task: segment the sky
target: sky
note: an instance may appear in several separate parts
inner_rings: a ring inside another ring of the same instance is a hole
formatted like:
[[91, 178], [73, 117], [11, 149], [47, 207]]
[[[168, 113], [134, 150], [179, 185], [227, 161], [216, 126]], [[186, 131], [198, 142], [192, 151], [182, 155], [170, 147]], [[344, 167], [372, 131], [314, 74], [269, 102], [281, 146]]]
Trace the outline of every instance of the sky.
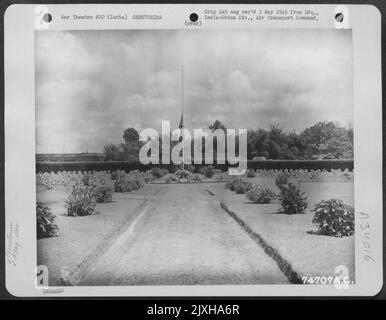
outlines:
[[112, 30], [70, 31], [36, 31], [35, 58], [36, 113], [36, 153], [102, 152], [105, 144], [123, 142], [122, 134], [126, 128], [133, 127], [138, 130], [153, 128], [161, 133], [161, 120], [169, 120], [173, 129], [177, 128], [181, 114], [181, 64], [184, 69], [184, 116], [186, 129], [209, 127], [217, 118], [228, 128], [239, 129], [267, 128], [271, 125], [279, 125], [287, 131], [292, 130], [300, 131], [320, 121], [336, 121], [345, 126], [352, 125], [353, 110], [352, 91], [352, 30], [320, 29], [267, 29], [247, 30]]

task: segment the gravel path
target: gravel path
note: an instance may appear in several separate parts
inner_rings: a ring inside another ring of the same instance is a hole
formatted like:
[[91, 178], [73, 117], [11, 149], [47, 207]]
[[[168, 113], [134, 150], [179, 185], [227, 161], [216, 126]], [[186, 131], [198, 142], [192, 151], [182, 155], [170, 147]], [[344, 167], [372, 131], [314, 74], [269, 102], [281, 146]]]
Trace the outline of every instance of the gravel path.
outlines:
[[154, 188], [154, 196], [148, 205], [108, 251], [103, 256], [78, 285], [190, 285], [199, 284], [203, 285], [228, 284], [282, 284], [289, 283], [287, 278], [281, 272], [273, 260], [266, 255], [263, 251], [220, 207], [218, 202], [205, 191], [205, 186], [201, 184], [176, 184], [172, 185], [149, 185], [145, 188]]

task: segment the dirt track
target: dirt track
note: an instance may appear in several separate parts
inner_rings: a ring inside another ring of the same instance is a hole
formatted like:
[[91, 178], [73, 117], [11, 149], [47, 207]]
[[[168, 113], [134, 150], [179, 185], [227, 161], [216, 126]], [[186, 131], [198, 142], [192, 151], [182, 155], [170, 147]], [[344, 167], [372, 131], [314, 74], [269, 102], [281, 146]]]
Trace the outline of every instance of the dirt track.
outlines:
[[[116, 242], [102, 257], [78, 285], [181, 285], [204, 284], [284, 284], [289, 281], [281, 272], [273, 260], [266, 255], [263, 251], [220, 207], [216, 200], [207, 193], [204, 184], [181, 184], [177, 185], [147, 185], [146, 188], [154, 188], [154, 197]], [[156, 193], [158, 188], [162, 188], [161, 192]]]

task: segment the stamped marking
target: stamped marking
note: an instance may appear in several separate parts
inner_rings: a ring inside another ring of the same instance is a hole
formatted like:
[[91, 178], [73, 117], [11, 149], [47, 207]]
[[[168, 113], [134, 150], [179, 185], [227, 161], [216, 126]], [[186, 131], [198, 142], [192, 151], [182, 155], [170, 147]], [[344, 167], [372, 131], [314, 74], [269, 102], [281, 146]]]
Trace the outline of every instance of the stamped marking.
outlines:
[[18, 222], [15, 222], [11, 221], [7, 227], [6, 240], [7, 245], [6, 246], [6, 255], [7, 263], [12, 266], [16, 268], [17, 264], [18, 255], [22, 246], [19, 241], [20, 231], [20, 227]]

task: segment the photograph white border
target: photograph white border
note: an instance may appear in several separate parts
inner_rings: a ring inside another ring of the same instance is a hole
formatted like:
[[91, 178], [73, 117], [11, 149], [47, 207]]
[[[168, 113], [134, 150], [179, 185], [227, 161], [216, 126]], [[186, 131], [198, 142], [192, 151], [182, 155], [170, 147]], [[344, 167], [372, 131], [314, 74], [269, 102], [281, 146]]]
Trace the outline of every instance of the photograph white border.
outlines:
[[[349, 18], [348, 28], [352, 28], [353, 44], [354, 157], [355, 180], [354, 185], [354, 196], [356, 220], [355, 247], [355, 257], [356, 283], [345, 289], [338, 289], [332, 285], [230, 285], [158, 286], [51, 287], [47, 290], [35, 288], [35, 270], [37, 261], [35, 207], [36, 197], [35, 174], [35, 128], [34, 35], [39, 12], [36, 5], [21, 5], [15, 4], [7, 8], [4, 17], [5, 125], [5, 189], [6, 253], [9, 242], [7, 236], [10, 226], [18, 226], [17, 253], [14, 257], [16, 265], [11, 265], [5, 255], [6, 271], [6, 288], [12, 295], [20, 297], [35, 296], [192, 296], [372, 296], [377, 294], [383, 286], [383, 258], [382, 145], [382, 95], [381, 72], [381, 15], [378, 9], [371, 5], [345, 5]], [[336, 28], [334, 16], [337, 5], [251, 5], [156, 4], [94, 5], [73, 4], [69, 5], [46, 5], [53, 19], [49, 26], [50, 30], [155, 29], [194, 29], [277, 28]], [[248, 22], [241, 20], [203, 20], [200, 26], [185, 25], [190, 13], [195, 12], [201, 17], [205, 9], [280, 9], [310, 9], [319, 12], [318, 21], [262, 21]], [[62, 15], [107, 13], [116, 14], [123, 12], [131, 14], [161, 14], [162, 20], [116, 20], [112, 21], [78, 20], [66, 21], [58, 18]], [[365, 239], [360, 212], [368, 213], [370, 239]], [[364, 255], [371, 255], [375, 262], [365, 260]]]

